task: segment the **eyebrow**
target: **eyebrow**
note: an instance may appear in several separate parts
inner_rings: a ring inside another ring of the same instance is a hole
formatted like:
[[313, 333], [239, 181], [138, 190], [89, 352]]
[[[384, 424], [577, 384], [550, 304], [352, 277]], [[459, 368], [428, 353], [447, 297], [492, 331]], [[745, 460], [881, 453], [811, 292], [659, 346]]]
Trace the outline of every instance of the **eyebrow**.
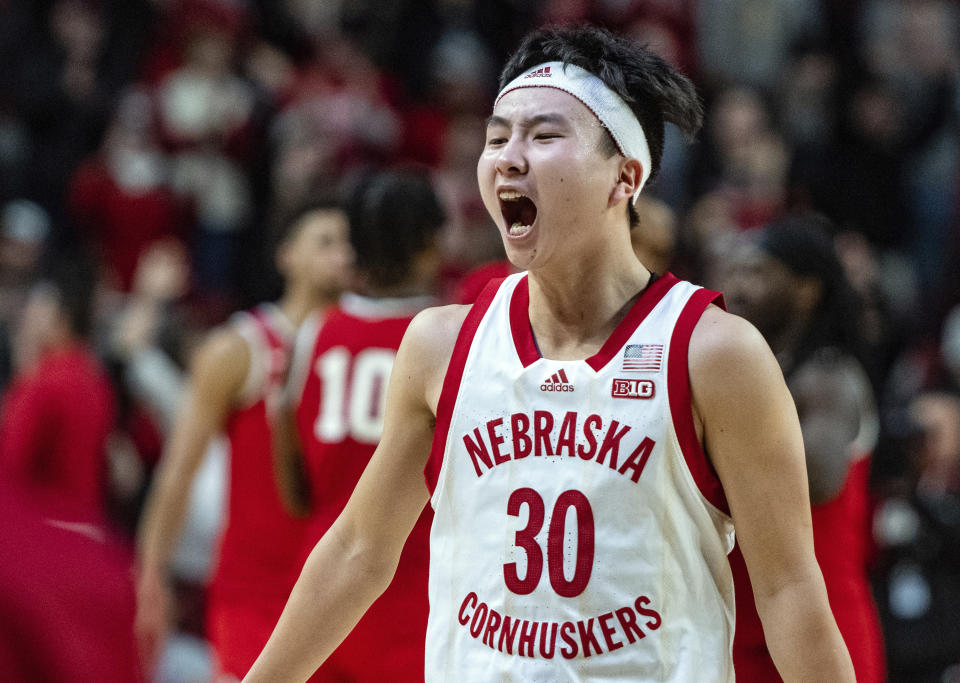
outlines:
[[[522, 119], [518, 123], [519, 127], [528, 129], [543, 123], [562, 124], [568, 124], [568, 119], [560, 114], [556, 113], [545, 113]], [[486, 126], [488, 128], [495, 126], [511, 127], [511, 121], [503, 117], [496, 115], [492, 115], [487, 119]]]

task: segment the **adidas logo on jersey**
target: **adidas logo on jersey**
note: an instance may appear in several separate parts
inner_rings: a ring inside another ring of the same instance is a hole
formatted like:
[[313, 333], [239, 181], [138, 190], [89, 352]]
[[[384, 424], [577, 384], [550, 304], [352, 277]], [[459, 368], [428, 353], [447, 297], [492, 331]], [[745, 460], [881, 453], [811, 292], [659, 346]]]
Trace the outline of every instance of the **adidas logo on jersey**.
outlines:
[[564, 369], [560, 369], [558, 373], [554, 373], [552, 376], [547, 378], [540, 386], [540, 390], [546, 392], [574, 392], [574, 386], [568, 379]]

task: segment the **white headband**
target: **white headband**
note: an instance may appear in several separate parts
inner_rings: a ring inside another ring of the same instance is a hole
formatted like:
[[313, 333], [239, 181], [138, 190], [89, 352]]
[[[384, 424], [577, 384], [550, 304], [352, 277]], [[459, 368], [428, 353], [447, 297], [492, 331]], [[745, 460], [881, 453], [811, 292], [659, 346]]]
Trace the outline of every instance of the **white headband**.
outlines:
[[619, 150], [625, 157], [637, 159], [642, 166], [641, 182], [633, 196], [634, 204], [651, 172], [651, 160], [649, 148], [643, 128], [633, 112], [619, 95], [607, 86], [600, 78], [576, 65], [555, 61], [541, 64], [517, 77], [503, 88], [497, 97], [496, 102], [512, 90], [531, 87], [551, 87], [565, 91], [579, 100], [595, 115], [611, 134]]

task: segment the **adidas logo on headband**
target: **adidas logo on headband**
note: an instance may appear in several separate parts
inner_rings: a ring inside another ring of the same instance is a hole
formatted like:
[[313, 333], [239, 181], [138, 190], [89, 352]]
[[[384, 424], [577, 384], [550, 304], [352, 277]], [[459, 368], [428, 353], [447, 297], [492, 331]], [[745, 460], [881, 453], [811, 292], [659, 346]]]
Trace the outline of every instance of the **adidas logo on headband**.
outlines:
[[545, 66], [527, 74], [524, 78], [549, 77], [551, 72], [551, 66]]

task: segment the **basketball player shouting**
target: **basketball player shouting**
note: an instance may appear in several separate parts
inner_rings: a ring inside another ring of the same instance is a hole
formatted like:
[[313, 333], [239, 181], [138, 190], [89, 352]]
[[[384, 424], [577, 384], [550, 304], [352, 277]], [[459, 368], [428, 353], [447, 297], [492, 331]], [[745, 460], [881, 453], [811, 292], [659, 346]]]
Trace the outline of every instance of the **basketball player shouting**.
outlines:
[[505, 67], [477, 170], [484, 203], [500, 229], [508, 257], [522, 272], [488, 286], [472, 307], [429, 308], [414, 319], [399, 350], [390, 383], [382, 441], [342, 514], [314, 550], [263, 653], [247, 676], [250, 681], [302, 681], [331, 652], [390, 581], [405, 538], [428, 500], [433, 508], [425, 676], [428, 681], [732, 681], [733, 591], [727, 556], [737, 529], [771, 654], [785, 680], [853, 681], [852, 666], [830, 611], [813, 550], [802, 440], [795, 409], [774, 357], [755, 328], [721, 309], [719, 295], [664, 274], [655, 278], [635, 257], [629, 242], [633, 200], [659, 166], [665, 119], [693, 135], [703, 115], [690, 82], [650, 52], [597, 28], [539, 30], [527, 37]]

